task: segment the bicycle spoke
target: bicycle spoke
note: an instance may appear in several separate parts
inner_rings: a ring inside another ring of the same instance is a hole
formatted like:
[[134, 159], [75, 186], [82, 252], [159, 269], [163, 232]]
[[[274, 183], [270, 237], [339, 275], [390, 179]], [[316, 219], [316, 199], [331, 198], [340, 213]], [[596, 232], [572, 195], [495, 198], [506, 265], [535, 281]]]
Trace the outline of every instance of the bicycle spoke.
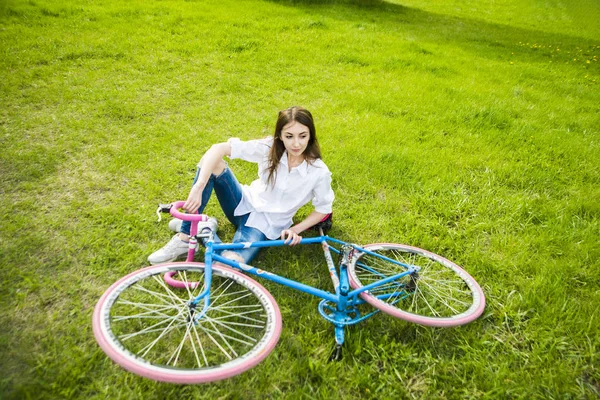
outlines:
[[461, 312], [457, 310], [449, 304], [449, 302], [445, 300], [445, 296], [446, 298], [448, 296], [441, 295], [438, 290], [435, 289], [434, 286], [429, 285], [428, 287], [429, 293], [433, 294], [435, 295], [435, 299], [437, 300], [453, 311], [453, 312], [457, 314]]
[[134, 319], [145, 319], [172, 318], [168, 315], [163, 313], [158, 313], [154, 311], [148, 311], [148, 312], [125, 316], [116, 315], [112, 317], [113, 321], [117, 322]]
[[[141, 285], [138, 284], [132, 287], [132, 288], [145, 293], [149, 294], [157, 299], [162, 301], [166, 304], [168, 304], [176, 306], [179, 304], [173, 300], [180, 300], [178, 296], [177, 296], [171, 292], [170, 295], [165, 295], [141, 286]], [[170, 300], [171, 301], [166, 301], [166, 300]]]
[[198, 333], [198, 328], [196, 324], [195, 323], [193, 327], [194, 329], [194, 333], [196, 337], [197, 342], [204, 360], [206, 366], [210, 365], [209, 364], [204, 349], [204, 347]]
[[[200, 361], [196, 347], [194, 343], [194, 337], [193, 339], [191, 332], [189, 336], [190, 343], [192, 347], [198, 368], [201, 368], [202, 366], [201, 362]], [[194, 332], [196, 332], [195, 329], [195, 324], [191, 324], [191, 327], [194, 328]]]
[[[239, 343], [241, 343], [245, 345], [249, 345], [247, 341], [243, 341], [243, 340], [226, 334], [220, 331], [216, 330], [212, 330], [207, 327], [203, 327], [203, 328], [206, 332], [210, 332], [215, 333], [224, 338], [230, 339]], [[249, 341], [253, 343], [257, 342], [257, 339], [251, 337], [247, 337]]]
[[170, 316], [162, 311], [168, 311], [177, 310], [182, 306], [167, 305], [147, 303], [134, 302], [132, 301], [119, 299], [116, 305], [123, 306], [132, 306], [130, 307], [122, 307], [130, 310], [130, 308], [144, 310], [136, 314], [131, 314], [127, 316], [119, 316], [113, 315], [113, 320], [118, 321], [122, 319], [129, 319], [139, 317], [141, 318], [148, 315], [155, 315], [155, 317], [168, 317]]
[[[259, 322], [259, 323], [264, 321], [255, 318], [251, 318], [244, 315], [250, 313], [262, 312], [263, 311], [259, 309], [259, 310], [252, 311], [244, 313], [239, 313], [235, 314], [224, 311], [222, 312], [227, 314], [226, 315], [214, 318], [212, 318], [216, 320], [227, 319], [235, 318], [237, 317], [248, 321]], [[264, 316], [264, 313], [263, 315], [260, 316]]]
[[[173, 361], [173, 366], [176, 366], [179, 356], [184, 345], [190, 330], [190, 324], [192, 323], [191, 321], [186, 324], [186, 330], [180, 343], [175, 351], [171, 356], [167, 362], [168, 366], [172, 359]], [[175, 357], [174, 359], [172, 358]]]
[[175, 299], [180, 300], [178, 301], [182, 304], [187, 304], [187, 300], [182, 299], [181, 297], [174, 293], [169, 285], [167, 285], [162, 276], [160, 277], [156, 275], [153, 275], [153, 278], [161, 287], [163, 289], [170, 295]]
[[[231, 360], [233, 358], [219, 343], [210, 333], [212, 332], [211, 331], [207, 329], [202, 325], [198, 325], [198, 327], [204, 331], [213, 342], [221, 351], [227, 358]], [[217, 330], [216, 329], [212, 331], [214, 333], [215, 333], [222, 338], [222, 334]], [[233, 352], [235, 356], [236, 355], [234, 350]], [[228, 344], [226, 341], [224, 342]]]
[[244, 326], [254, 328], [262, 328], [265, 326], [263, 325], [254, 325], [238, 323], [230, 322], [224, 322], [217, 319], [211, 318], [207, 319], [210, 323], [215, 323], [237, 334], [250, 340], [254, 341], [255, 339], [231, 327], [231, 325], [236, 326]]
[[[442, 281], [438, 281], [422, 280], [419, 284], [428, 286], [431, 290], [435, 290], [438, 294], [440, 290], [445, 289], [447, 293], [444, 297], [450, 296], [457, 301], [461, 301], [454, 295], [462, 295], [462, 297], [467, 297], [466, 293], [469, 293], [463, 289], [456, 287], [456, 285], [450, 285]], [[432, 289], [435, 287], [440, 287], [437, 289]], [[463, 302], [464, 304], [468, 304], [467, 302]]]
[[[204, 274], [200, 274], [200, 276], [198, 282], [190, 282], [187, 277], [187, 271], [184, 270], [182, 274], [182, 271], [178, 271], [177, 276], [182, 277], [181, 281], [182, 281], [190, 299], [194, 298], [197, 296], [192, 291], [198, 289], [200, 293], [200, 288], [204, 288], [203, 287], [202, 283], [204, 279]], [[190, 288], [191, 286], [192, 290], [191, 292]]]
[[172, 326], [175, 322], [178, 319], [174, 318], [173, 318], [171, 322], [162, 332], [157, 338], [141, 350], [144, 353], [140, 356], [145, 357], [148, 352], [156, 345], [161, 338], [173, 329]]
[[[226, 297], [224, 296], [220, 296], [211, 303], [211, 307], [222, 307], [232, 303], [248, 297], [252, 295], [252, 293], [251, 292], [243, 291], [244, 295], [230, 300], [225, 303], [221, 304], [217, 306], [218, 302], [216, 301], [219, 300], [223, 297]], [[243, 292], [239, 292], [237, 293], [241, 293]]]

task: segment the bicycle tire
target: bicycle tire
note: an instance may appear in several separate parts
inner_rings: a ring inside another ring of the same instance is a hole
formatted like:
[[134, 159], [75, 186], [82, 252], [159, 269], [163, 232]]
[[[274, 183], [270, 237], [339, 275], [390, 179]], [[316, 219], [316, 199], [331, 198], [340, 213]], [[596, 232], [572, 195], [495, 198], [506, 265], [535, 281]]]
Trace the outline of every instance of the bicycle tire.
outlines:
[[[212, 266], [211, 304], [202, 316], [202, 301], [196, 310], [189, 307], [189, 300], [197, 296], [204, 288], [204, 263], [182, 262], [156, 265], [144, 268], [127, 275], [115, 283], [105, 292], [96, 305], [93, 316], [93, 329], [96, 340], [104, 352], [114, 361], [130, 372], [158, 381], [185, 384], [205, 383], [224, 379], [241, 373], [257, 365], [273, 350], [280, 336], [282, 323], [279, 307], [269, 292], [254, 280], [231, 268], [220, 266]], [[175, 271], [179, 280], [190, 282], [202, 282], [202, 284], [178, 289], [172, 288], [165, 283], [162, 275], [170, 271]]]
[[[400, 244], [383, 243], [366, 245], [363, 249], [406, 264], [421, 267], [415, 279], [408, 275], [397, 280], [361, 293], [360, 296], [371, 305], [392, 316], [411, 322], [426, 326], [441, 327], [459, 326], [473, 321], [483, 313], [485, 306], [485, 296], [479, 284], [464, 270], [454, 263], [434, 253], [415, 247]], [[349, 280], [352, 287], [357, 289], [382, 279], [402, 272], [404, 268], [387, 260], [365, 253], [360, 253], [354, 259], [349, 267]]]

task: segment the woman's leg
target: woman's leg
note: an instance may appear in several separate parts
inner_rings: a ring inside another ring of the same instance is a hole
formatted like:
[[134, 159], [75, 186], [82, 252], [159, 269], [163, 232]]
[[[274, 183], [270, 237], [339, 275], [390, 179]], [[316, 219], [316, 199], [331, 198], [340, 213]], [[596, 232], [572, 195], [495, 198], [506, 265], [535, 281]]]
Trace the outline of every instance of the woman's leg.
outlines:
[[[221, 160], [217, 167], [212, 171], [209, 180], [202, 193], [202, 202], [196, 213], [201, 214], [204, 210], [209, 201], [215, 186], [222, 186], [223, 176], [227, 170], [233, 177], [238, 186], [239, 184], [229, 169], [227, 164], [225, 161]], [[189, 237], [191, 222], [187, 221], [183, 221], [180, 232], [181, 232], [180, 239], [187, 240]], [[203, 164], [201, 159], [193, 183], [194, 185], [197, 181]], [[221, 204], [221, 200], [218, 194], [217, 196]], [[241, 186], [240, 188], [240, 194], [241, 192]], [[236, 206], [239, 201], [238, 199]], [[233, 214], [232, 210], [231, 214]]]
[[242, 186], [228, 166], [226, 167], [219, 176], [215, 177], [214, 182], [214, 190], [222, 210], [230, 222], [237, 228], [241, 222], [241, 216], [235, 216], [234, 212], [241, 201], [243, 196]]
[[[241, 185], [225, 162], [225, 167], [218, 176], [211, 175], [210, 184], [216, 195], [222, 209], [224, 213], [229, 220], [236, 228], [236, 232], [233, 239], [233, 243], [248, 242], [252, 242], [266, 240], [266, 236], [259, 230], [251, 227], [247, 227], [246, 224], [249, 214], [235, 217], [234, 212], [242, 199], [243, 194]], [[248, 264], [258, 253], [260, 248], [249, 248], [237, 250], [228, 250], [221, 252], [221, 256]], [[203, 192], [203, 198], [200, 213], [203, 210], [207, 202]], [[221, 242], [216, 233], [213, 238], [215, 243]], [[189, 227], [187, 230], [189, 234]]]
[[[237, 228], [235, 235], [234, 233], [233, 243], [252, 242], [267, 240], [265, 234], [258, 229], [246, 226], [246, 224], [249, 214], [248, 214], [238, 217], [240, 223]], [[261, 248], [246, 248], [244, 249], [223, 251], [222, 255], [227, 258], [248, 264], [254, 259], [259, 252]]]

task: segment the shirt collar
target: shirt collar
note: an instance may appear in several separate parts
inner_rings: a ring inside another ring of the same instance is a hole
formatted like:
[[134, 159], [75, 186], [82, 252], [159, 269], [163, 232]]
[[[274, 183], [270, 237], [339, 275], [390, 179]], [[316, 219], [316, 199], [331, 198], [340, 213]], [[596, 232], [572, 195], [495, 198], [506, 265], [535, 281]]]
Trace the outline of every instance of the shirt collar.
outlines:
[[[293, 168], [292, 171], [297, 170], [300, 174], [303, 178], [304, 177], [308, 174], [307, 173], [308, 164], [305, 159], [299, 166]], [[286, 169], [288, 168], [288, 162], [287, 151], [284, 151], [284, 152], [280, 160], [281, 165], [285, 165]]]

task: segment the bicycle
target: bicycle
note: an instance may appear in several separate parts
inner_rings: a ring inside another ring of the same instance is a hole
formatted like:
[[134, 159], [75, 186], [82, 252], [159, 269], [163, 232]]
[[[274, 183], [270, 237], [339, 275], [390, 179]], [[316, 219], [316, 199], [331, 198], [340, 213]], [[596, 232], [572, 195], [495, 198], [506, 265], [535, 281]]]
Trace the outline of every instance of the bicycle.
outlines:
[[[97, 303], [93, 316], [93, 330], [98, 344], [111, 359], [129, 371], [154, 380], [186, 384], [203, 383], [224, 379], [241, 373], [257, 365], [274, 349], [282, 330], [282, 318], [276, 301], [266, 289], [246, 274], [254, 275], [321, 298], [318, 309], [322, 317], [334, 325], [336, 346], [331, 359], [340, 359], [345, 326], [356, 324], [381, 311], [395, 317], [425, 326], [448, 327], [469, 323], [481, 315], [485, 306], [485, 297], [478, 283], [464, 270], [449, 260], [428, 251], [406, 245], [387, 243], [358, 246], [324, 235], [330, 226], [330, 219], [318, 225], [319, 237], [302, 238], [300, 245], [318, 244], [322, 246], [334, 290], [329, 292], [220, 256], [217, 251], [254, 247], [275, 247], [285, 245], [283, 240], [242, 243], [213, 243], [212, 234], [198, 233], [198, 222], [206, 219], [206, 215], [181, 213], [184, 201], [158, 207], [174, 217], [192, 222], [188, 255], [186, 261], [161, 264], [143, 268], [127, 275], [110, 286]], [[204, 239], [206, 248], [204, 263], [193, 262], [197, 242]], [[339, 255], [339, 262], [335, 265], [331, 251]], [[364, 311], [368, 304], [376, 309]]]

